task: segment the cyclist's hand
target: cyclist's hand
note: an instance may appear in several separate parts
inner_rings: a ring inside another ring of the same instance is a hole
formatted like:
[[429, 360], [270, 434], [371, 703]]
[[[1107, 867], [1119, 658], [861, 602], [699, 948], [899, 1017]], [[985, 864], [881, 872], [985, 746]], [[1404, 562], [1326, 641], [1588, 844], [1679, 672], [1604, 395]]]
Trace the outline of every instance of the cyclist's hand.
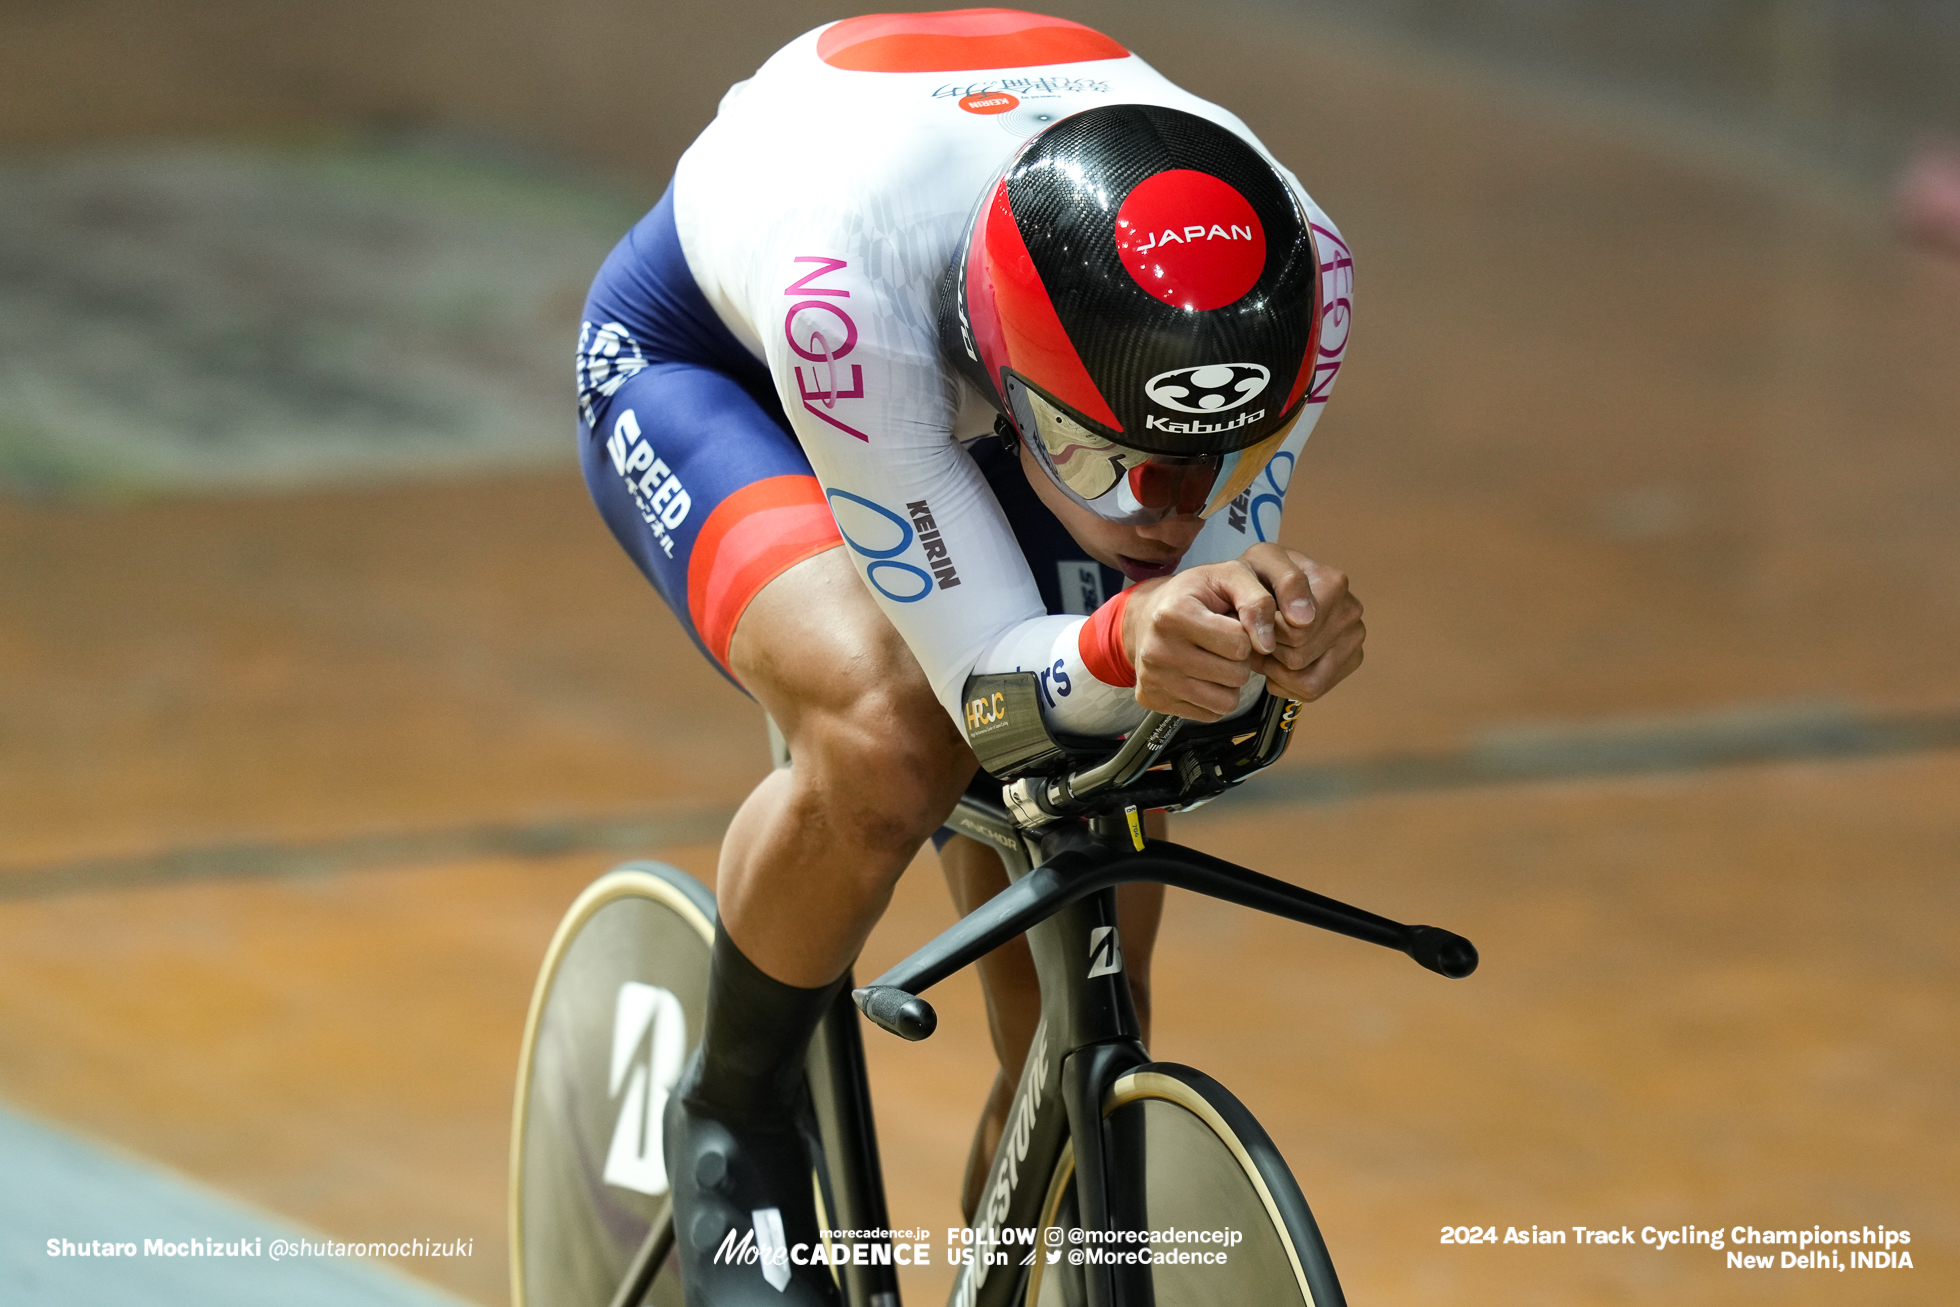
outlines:
[[1274, 692], [1309, 702], [1320, 697], [1361, 665], [1365, 635], [1361, 602], [1354, 596], [1343, 573], [1276, 544], [1262, 543], [1246, 551], [1239, 561], [1256, 575], [1269, 596], [1269, 604], [1239, 611], [1256, 651], [1249, 661], [1253, 671], [1265, 675]]
[[1205, 722], [1217, 721], [1237, 710], [1239, 692], [1256, 673], [1255, 661], [1276, 650], [1275, 601], [1256, 569], [1243, 560], [1192, 568], [1163, 579], [1143, 582], [1134, 588], [1124, 613], [1123, 643], [1137, 674], [1136, 699], [1145, 708]]
[[1124, 614], [1124, 644], [1137, 674], [1136, 700], [1144, 707], [1206, 722], [1216, 721], [1237, 710], [1239, 692], [1254, 674], [1265, 675], [1274, 692], [1308, 701], [1319, 698], [1361, 664], [1365, 632], [1361, 606], [1341, 572], [1274, 543], [1255, 545], [1236, 561], [1202, 566], [1136, 587]]

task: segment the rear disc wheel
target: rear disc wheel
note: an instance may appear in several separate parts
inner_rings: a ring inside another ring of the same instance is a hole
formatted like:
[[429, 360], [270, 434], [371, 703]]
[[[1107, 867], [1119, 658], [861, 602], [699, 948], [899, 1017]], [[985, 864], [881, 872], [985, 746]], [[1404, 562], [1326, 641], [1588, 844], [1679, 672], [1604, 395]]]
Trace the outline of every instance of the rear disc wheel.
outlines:
[[[653, 1223], [667, 1218], [670, 1193], [661, 1138], [662, 1109], [702, 1030], [715, 917], [713, 895], [687, 874], [661, 864], [636, 863], [617, 868], [589, 886], [572, 905], [550, 944], [533, 996], [522, 1045], [513, 1128], [510, 1219], [513, 1307], [607, 1307]], [[677, 1278], [663, 1274], [646, 1301], [664, 1307], [680, 1307]]]

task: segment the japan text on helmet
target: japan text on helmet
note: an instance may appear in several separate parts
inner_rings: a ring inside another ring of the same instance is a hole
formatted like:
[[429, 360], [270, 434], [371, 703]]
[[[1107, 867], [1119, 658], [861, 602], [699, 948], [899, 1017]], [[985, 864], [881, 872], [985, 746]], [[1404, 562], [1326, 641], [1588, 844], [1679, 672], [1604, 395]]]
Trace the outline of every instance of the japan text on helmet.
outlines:
[[1153, 105], [1098, 107], [1063, 119], [1030, 140], [984, 191], [941, 288], [938, 317], [942, 349], [1009, 420], [1037, 463], [1073, 500], [1112, 521], [1143, 524], [1179, 514], [1214, 512], [1248, 484], [1278, 448], [1305, 403], [1320, 315], [1318, 262], [1309, 225], [1289, 185], [1271, 163], [1240, 136], [1194, 114]]

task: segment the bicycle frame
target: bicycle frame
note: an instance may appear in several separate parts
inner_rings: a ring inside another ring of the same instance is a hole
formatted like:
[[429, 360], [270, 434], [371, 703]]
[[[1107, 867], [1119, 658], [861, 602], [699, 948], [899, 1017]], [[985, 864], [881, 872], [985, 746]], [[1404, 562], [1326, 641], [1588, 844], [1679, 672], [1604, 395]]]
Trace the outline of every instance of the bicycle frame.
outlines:
[[[826, 1164], [822, 1192], [830, 1228], [841, 1230], [882, 1230], [890, 1228], [863, 1049], [859, 1016], [850, 998], [849, 978], [813, 1036], [806, 1069]], [[859, 1263], [839, 1265], [845, 1301], [851, 1307], [899, 1307], [899, 1294], [895, 1265]]]
[[[1043, 1011], [981, 1197], [950, 1303], [960, 1307], [1004, 1307], [1020, 1290], [1019, 1266], [1046, 1251], [1023, 1239], [1001, 1239], [1002, 1231], [1031, 1231], [1040, 1226], [1050, 1181], [1066, 1145], [1073, 1140], [1078, 1217], [1086, 1228], [1131, 1228], [1134, 1224], [1112, 1208], [1101, 1111], [1107, 1088], [1121, 1073], [1149, 1061], [1121, 953], [1115, 889], [1112, 884], [1060, 903], [1026, 929], [1040, 984]], [[1001, 811], [964, 799], [948, 825], [1000, 848], [1014, 889], [1034, 874], [1033, 857], [1042, 854], [1042, 869], [1052, 868], [1057, 856], [1098, 851], [1113, 834], [1104, 823], [1070, 823], [1042, 843], [1023, 838]], [[868, 989], [913, 979], [922, 960], [925, 973], [956, 970], [970, 951], [975, 959], [994, 945], [956, 939], [964, 926], [987, 913], [991, 902]], [[1089, 1307], [1112, 1307], [1137, 1295], [1118, 1293], [1109, 1267], [1086, 1268]], [[984, 931], [979, 938], [991, 941], [1004, 926]]]
[[[1030, 774], [1005, 791], [1016, 813], [964, 796], [945, 824], [997, 850], [1009, 874], [1008, 887], [869, 985], [843, 991], [813, 1036], [807, 1071], [826, 1159], [820, 1190], [831, 1229], [869, 1230], [890, 1228], [856, 1012], [907, 1040], [924, 1039], [936, 1028], [937, 1016], [919, 993], [1018, 935], [1027, 934], [1040, 984], [1042, 1013], [967, 1240], [950, 1307], [1009, 1307], [1023, 1282], [1017, 1271], [1047, 1251], [1000, 1233], [1036, 1230], [1063, 1148], [1072, 1146], [1078, 1222], [1087, 1230], [1145, 1229], [1136, 1196], [1110, 1178], [1139, 1172], [1121, 1137], [1103, 1129], [1103, 1106], [1113, 1083], [1148, 1060], [1121, 953], [1115, 887], [1136, 881], [1170, 885], [1404, 952], [1429, 970], [1457, 979], [1474, 971], [1478, 955], [1469, 941], [1437, 927], [1404, 925], [1180, 845], [1143, 837], [1138, 808], [1203, 803], [1283, 751], [1294, 708], [1269, 700], [1257, 719], [1223, 723], [1173, 744], [1182, 723], [1152, 715], [1114, 756], [1065, 778]], [[1149, 1307], [1153, 1300], [1148, 1267], [1088, 1263], [1082, 1269], [1088, 1307]], [[1068, 748], [1039, 729], [1032, 687], [996, 677], [1004, 696], [1018, 692], [1025, 703], [996, 717], [1016, 724], [1009, 744], [1019, 763], [1065, 758]], [[638, 1307], [673, 1244], [670, 1218], [651, 1228], [612, 1306]], [[852, 1264], [838, 1267], [849, 1307], [899, 1307], [895, 1266]], [[1340, 1307], [1337, 1286], [1323, 1307]]]
[[[1476, 966], [1476, 949], [1458, 935], [1429, 926], [1407, 926], [1168, 841], [1145, 841], [1130, 812], [1055, 823], [1032, 834], [1016, 828], [1003, 810], [965, 798], [946, 824], [999, 850], [1010, 875], [1009, 887], [853, 996], [860, 1010], [884, 1029], [916, 1041], [932, 1033], [937, 1018], [918, 993], [1025, 931], [1033, 954], [1042, 993], [1042, 1015], [981, 1198], [951, 1307], [1008, 1307], [1022, 1282], [1014, 1270], [1044, 1253], [1030, 1244], [1001, 1242], [998, 1232], [1039, 1228], [1049, 1180], [1067, 1143], [1073, 1144], [1078, 1220], [1087, 1229], [1141, 1230], [1143, 1213], [1127, 1211], [1129, 1193], [1110, 1176], [1137, 1173], [1133, 1158], [1112, 1155], [1124, 1143], [1101, 1128], [1107, 1090], [1123, 1073], [1148, 1062], [1120, 950], [1115, 886], [1136, 881], [1172, 885], [1405, 952], [1428, 969], [1453, 977], [1467, 976]], [[1147, 1269], [1090, 1264], [1082, 1269], [1088, 1307], [1131, 1307], [1152, 1302]]]

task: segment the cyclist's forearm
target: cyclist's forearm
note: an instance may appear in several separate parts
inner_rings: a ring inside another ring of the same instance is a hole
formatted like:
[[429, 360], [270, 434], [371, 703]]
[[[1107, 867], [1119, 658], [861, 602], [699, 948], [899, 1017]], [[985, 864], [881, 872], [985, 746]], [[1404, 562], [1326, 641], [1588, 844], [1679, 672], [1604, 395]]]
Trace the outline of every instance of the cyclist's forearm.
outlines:
[[1079, 735], [1110, 736], [1124, 734], [1142, 720], [1145, 710], [1136, 703], [1133, 684], [1097, 646], [1095, 620], [1069, 616], [1050, 616], [1019, 623], [1000, 637], [976, 660], [972, 673], [1024, 671], [1036, 674], [1044, 720], [1051, 729]]

